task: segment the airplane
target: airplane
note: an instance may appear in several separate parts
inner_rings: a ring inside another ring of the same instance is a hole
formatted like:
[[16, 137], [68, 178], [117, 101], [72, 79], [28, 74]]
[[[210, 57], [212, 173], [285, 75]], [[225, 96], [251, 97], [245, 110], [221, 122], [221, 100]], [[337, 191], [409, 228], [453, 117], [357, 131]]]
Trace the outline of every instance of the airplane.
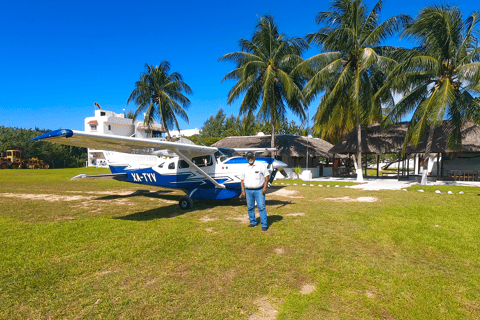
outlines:
[[[196, 145], [186, 139], [190, 143], [180, 142], [174, 142], [109, 135], [66, 129], [59, 129], [41, 135], [30, 140], [33, 141], [45, 141], [79, 147], [91, 148], [140, 155], [157, 155], [156, 162], [145, 167], [138, 164], [107, 160], [112, 175], [106, 175], [118, 180], [172, 189], [181, 189], [187, 194], [179, 199], [179, 206], [183, 211], [192, 207], [193, 203], [192, 199], [205, 200], [216, 200], [232, 198], [241, 195], [240, 173], [249, 162], [243, 155], [250, 150], [255, 153], [276, 150], [275, 148], [221, 148]], [[276, 159], [264, 157], [256, 157], [256, 161], [262, 162], [266, 164], [270, 174], [269, 183], [273, 181], [277, 172], [282, 170], [288, 165]]]

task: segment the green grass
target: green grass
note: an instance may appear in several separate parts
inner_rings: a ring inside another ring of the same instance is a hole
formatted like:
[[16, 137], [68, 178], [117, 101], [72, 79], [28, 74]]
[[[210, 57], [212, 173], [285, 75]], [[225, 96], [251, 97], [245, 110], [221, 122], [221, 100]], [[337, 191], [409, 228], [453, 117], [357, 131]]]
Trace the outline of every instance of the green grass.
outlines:
[[[265, 234], [258, 228], [247, 228], [246, 203], [236, 199], [225, 201], [195, 201], [193, 209], [183, 212], [177, 207], [181, 192], [106, 180], [68, 180], [79, 173], [98, 174], [106, 170], [81, 168], [50, 170], [1, 170], [0, 176], [0, 319], [246, 319], [259, 312], [258, 299], [268, 301], [277, 311], [275, 319], [480, 319], [480, 234], [478, 205], [480, 189], [476, 187], [416, 186], [404, 191], [366, 191], [344, 188], [346, 183], [332, 182], [329, 189], [325, 181], [312, 183], [323, 187], [302, 186], [302, 181], [283, 180], [284, 186], [274, 185], [267, 197], [270, 228]], [[331, 198], [355, 199], [359, 197], [375, 197], [377, 202], [337, 202]], [[301, 292], [305, 285], [315, 286], [308, 295]], [[444, 194], [451, 189], [453, 195]]]

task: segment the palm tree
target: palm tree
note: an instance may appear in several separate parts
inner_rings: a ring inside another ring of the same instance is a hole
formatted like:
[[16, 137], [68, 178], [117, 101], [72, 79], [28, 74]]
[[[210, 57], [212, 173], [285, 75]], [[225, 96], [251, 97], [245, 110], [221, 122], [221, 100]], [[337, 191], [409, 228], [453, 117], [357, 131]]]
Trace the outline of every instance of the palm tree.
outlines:
[[311, 78], [303, 90], [306, 104], [311, 103], [320, 93], [324, 93], [314, 118], [315, 131], [322, 134], [322, 138], [329, 137], [335, 139], [355, 128], [357, 132], [357, 181], [363, 181], [362, 164], [361, 125], [382, 120], [382, 103], [393, 104], [393, 96], [386, 90], [378, 100], [373, 100], [373, 96], [382, 85], [388, 71], [395, 66], [395, 61], [380, 54], [389, 48], [377, 46], [383, 41], [400, 29], [403, 23], [409, 20], [409, 16], [399, 15], [391, 18], [378, 25], [379, 13], [382, 7], [383, 1], [379, 0], [369, 13], [362, 0], [334, 0], [328, 12], [319, 12], [316, 18], [317, 23], [327, 24], [317, 32], [306, 35], [307, 39], [320, 47], [323, 52], [306, 60], [297, 67], [293, 74], [301, 74]]
[[163, 126], [167, 132], [169, 139], [171, 139], [169, 128], [175, 126], [180, 130], [176, 115], [180, 116], [184, 120], [188, 123], [189, 119], [185, 110], [189, 107], [190, 101], [183, 93], [189, 95], [193, 94], [191, 89], [183, 80], [181, 75], [176, 72], [169, 74], [170, 66], [169, 61], [163, 61], [156, 67], [152, 65], [145, 64], [146, 72], [142, 73], [139, 80], [135, 84], [135, 88], [130, 95], [127, 101], [127, 104], [133, 101], [137, 106], [133, 119], [135, 120], [139, 113], [145, 112], [144, 124], [151, 125], [156, 118]]
[[228, 94], [228, 105], [244, 94], [239, 113], [244, 114], [258, 110], [258, 114], [261, 119], [269, 121], [272, 129], [271, 147], [275, 148], [275, 124], [284, 118], [287, 107], [296, 115], [304, 120], [305, 114], [301, 91], [304, 78], [299, 76], [293, 77], [289, 74], [298, 62], [302, 61], [300, 54], [309, 47], [304, 40], [299, 38], [287, 38], [284, 34], [280, 34], [272, 16], [266, 15], [259, 19], [251, 40], [242, 39], [238, 42], [242, 51], [229, 53], [221, 57], [218, 61], [231, 61], [236, 63], [236, 68], [225, 76], [222, 81], [233, 79], [238, 80]]
[[385, 88], [392, 89], [405, 95], [390, 111], [388, 116], [395, 121], [412, 112], [413, 114], [405, 140], [405, 145], [410, 141], [416, 146], [423, 135], [428, 134], [421, 185], [425, 185], [427, 181], [428, 160], [430, 156], [434, 130], [444, 120], [450, 120], [448, 128], [449, 138], [448, 146], [452, 149], [459, 149], [461, 145], [461, 135], [460, 131], [463, 123], [470, 120], [480, 121], [480, 105], [478, 100], [471, 96], [471, 92], [480, 92], [480, 50], [478, 43], [476, 26], [480, 17], [476, 12], [463, 21], [462, 14], [457, 7], [441, 6], [432, 6], [422, 9], [416, 19], [405, 29], [403, 36], [412, 39], [418, 44], [417, 48], [410, 50], [400, 50], [395, 53], [397, 59], [402, 62], [391, 74]]

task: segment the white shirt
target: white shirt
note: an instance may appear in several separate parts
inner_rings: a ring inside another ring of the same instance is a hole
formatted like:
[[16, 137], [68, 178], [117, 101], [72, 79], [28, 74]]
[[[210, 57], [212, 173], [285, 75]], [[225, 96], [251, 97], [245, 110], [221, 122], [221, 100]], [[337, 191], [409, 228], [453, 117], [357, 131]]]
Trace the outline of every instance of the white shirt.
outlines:
[[265, 182], [265, 178], [269, 176], [268, 169], [264, 163], [255, 161], [253, 165], [248, 164], [240, 174], [240, 178], [244, 183], [246, 189], [258, 189], [263, 187]]

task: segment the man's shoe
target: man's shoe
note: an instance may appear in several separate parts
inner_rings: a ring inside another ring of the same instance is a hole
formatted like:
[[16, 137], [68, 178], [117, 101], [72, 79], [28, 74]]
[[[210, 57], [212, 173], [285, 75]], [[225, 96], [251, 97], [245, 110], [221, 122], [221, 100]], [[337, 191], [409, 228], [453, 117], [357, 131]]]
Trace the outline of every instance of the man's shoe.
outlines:
[[257, 226], [258, 225], [251, 224], [248, 226], [248, 228], [252, 228]]
[[262, 227], [262, 231], [265, 232], [268, 230], [268, 227]]

